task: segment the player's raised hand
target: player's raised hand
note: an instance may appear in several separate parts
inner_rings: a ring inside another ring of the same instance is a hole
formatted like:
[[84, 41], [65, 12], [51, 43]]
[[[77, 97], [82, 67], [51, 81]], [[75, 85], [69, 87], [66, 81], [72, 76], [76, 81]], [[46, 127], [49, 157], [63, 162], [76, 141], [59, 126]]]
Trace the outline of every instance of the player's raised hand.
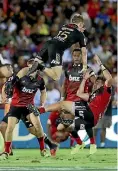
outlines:
[[89, 68], [85, 73], [83, 77], [85, 80], [89, 79], [90, 78], [90, 74], [91, 70]]
[[101, 65], [102, 63], [99, 57], [98, 56], [97, 54], [96, 56], [95, 54], [94, 59], [98, 65]]
[[83, 65], [83, 69], [82, 70], [83, 74], [85, 74], [87, 70], [87, 65]]

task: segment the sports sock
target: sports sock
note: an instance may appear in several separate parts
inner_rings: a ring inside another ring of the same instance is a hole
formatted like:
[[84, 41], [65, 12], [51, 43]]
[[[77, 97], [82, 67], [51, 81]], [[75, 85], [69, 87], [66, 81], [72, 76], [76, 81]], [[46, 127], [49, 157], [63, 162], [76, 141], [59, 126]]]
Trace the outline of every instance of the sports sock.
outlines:
[[47, 136], [45, 136], [44, 141], [49, 147], [51, 150], [52, 146], [52, 143]]
[[71, 134], [70, 139], [70, 147], [74, 146], [73, 145], [75, 140], [72, 136]]
[[90, 144], [95, 144], [95, 138], [93, 134], [93, 129], [91, 128], [86, 128], [86, 131], [90, 139]]
[[10, 153], [11, 146], [11, 142], [5, 142], [5, 152]]
[[76, 138], [75, 139], [75, 140], [77, 144], [82, 145], [82, 139], [81, 141], [80, 137]]
[[38, 141], [40, 146], [40, 150], [42, 151], [43, 150], [45, 145], [44, 144], [44, 137], [37, 138]]
[[95, 144], [95, 139], [96, 138], [92, 137], [90, 139], [90, 144]]
[[73, 130], [71, 133], [72, 137], [73, 137], [77, 144], [81, 145], [82, 143], [82, 142], [76, 130]]

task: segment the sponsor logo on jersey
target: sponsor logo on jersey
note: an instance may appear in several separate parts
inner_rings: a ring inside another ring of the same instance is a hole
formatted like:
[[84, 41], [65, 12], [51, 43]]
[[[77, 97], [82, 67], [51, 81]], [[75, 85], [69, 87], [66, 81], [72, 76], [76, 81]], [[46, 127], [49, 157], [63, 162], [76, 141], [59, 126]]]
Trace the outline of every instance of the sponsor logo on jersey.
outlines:
[[24, 87], [22, 88], [22, 92], [28, 93], [32, 93], [36, 90], [30, 89], [26, 89], [28, 88]]
[[51, 64], [58, 64], [59, 66], [60, 62], [60, 54], [56, 54], [56, 60], [53, 59], [51, 62]]
[[69, 75], [69, 81], [80, 81], [80, 77], [76, 77]]

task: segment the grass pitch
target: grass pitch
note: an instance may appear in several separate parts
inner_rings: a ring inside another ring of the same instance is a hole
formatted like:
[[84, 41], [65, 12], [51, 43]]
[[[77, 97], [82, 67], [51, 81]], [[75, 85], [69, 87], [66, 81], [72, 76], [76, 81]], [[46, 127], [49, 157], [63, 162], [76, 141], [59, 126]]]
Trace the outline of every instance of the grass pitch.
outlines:
[[0, 161], [0, 171], [10, 171], [8, 170], [20, 171], [24, 170], [25, 171], [33, 171], [38, 170], [42, 171], [46, 170], [55, 171], [62, 171], [60, 170], [67, 171], [73, 171], [71, 170], [78, 171], [89, 171], [87, 170], [97, 171], [95, 170], [101, 171], [106, 170], [106, 171], [110, 170], [113, 171], [118, 169], [116, 169], [117, 165], [117, 153], [116, 149], [98, 149], [97, 153], [89, 157], [88, 158], [89, 150], [90, 149], [85, 149], [83, 150], [79, 153], [75, 155], [71, 155], [70, 152], [72, 150], [68, 149], [62, 149], [58, 150], [57, 155], [56, 157], [51, 157], [45, 158], [47, 157], [41, 157], [38, 149], [25, 149], [27, 150], [21, 149], [16, 149], [18, 150], [14, 150], [14, 155], [10, 157], [9, 158], [9, 159], [2, 161]]

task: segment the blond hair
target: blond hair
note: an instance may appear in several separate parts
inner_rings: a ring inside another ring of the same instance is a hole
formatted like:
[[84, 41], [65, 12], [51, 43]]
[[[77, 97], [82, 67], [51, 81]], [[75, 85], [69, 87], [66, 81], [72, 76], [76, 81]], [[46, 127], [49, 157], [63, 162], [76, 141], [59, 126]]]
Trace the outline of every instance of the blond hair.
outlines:
[[75, 13], [77, 14], [73, 14], [71, 17], [70, 22], [74, 24], [77, 24], [81, 22], [84, 22], [83, 16], [79, 14]]

